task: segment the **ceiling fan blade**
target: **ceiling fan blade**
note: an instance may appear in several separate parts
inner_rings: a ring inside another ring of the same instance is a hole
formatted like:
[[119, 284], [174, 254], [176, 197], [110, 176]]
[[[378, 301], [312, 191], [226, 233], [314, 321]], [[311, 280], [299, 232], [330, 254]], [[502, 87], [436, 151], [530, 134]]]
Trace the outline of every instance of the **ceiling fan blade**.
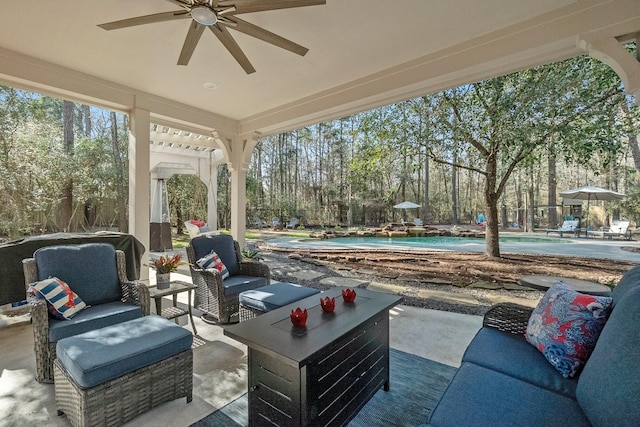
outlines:
[[213, 25], [208, 27], [216, 36], [220, 41], [236, 60], [248, 75], [256, 71], [235, 40], [224, 26]]
[[234, 16], [232, 20], [236, 23], [231, 27], [240, 32], [259, 39], [279, 47], [297, 54], [303, 57], [308, 51], [308, 49], [300, 45], [262, 28]]
[[188, 11], [179, 10], [181, 11], [166, 12], [142, 16], [101, 24], [97, 25], [106, 30], [111, 30], [147, 24], [174, 20], [187, 18], [191, 18]]
[[235, 6], [236, 11], [229, 14], [240, 14], [264, 11], [280, 9], [292, 8], [326, 4], [326, 0], [243, 0], [219, 0], [219, 6]]
[[192, 5], [189, 1], [183, 0], [166, 0], [168, 1], [171, 3], [172, 3], [181, 7], [183, 7], [187, 9], [191, 7]]
[[205, 27], [201, 25], [194, 21], [193, 20], [190, 26], [177, 63], [179, 65], [187, 65], [204, 31]]

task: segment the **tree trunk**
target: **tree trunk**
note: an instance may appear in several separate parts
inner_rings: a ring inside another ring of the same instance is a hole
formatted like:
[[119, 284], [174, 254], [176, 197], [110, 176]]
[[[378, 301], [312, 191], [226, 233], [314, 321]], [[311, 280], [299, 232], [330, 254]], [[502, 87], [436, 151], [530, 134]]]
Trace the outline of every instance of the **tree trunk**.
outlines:
[[454, 225], [459, 223], [458, 215], [457, 194], [458, 190], [457, 185], [457, 168], [454, 166], [452, 166], [451, 171], [451, 190], [452, 212], [452, 217], [451, 221]]
[[428, 224], [430, 217], [429, 192], [429, 177], [430, 169], [429, 156], [425, 154], [424, 180], [424, 203], [423, 216], [422, 220], [424, 225]]
[[[73, 210], [73, 183], [72, 178], [68, 177], [63, 184], [60, 206], [59, 228], [63, 231], [69, 231]], [[69, 157], [73, 156], [74, 146], [74, 123], [75, 119], [74, 108], [74, 103], [69, 101], [63, 101], [63, 121], [64, 143], [65, 154]]]
[[88, 139], [91, 135], [92, 129], [92, 122], [91, 117], [90, 106], [88, 105], [82, 105], [83, 116], [84, 126], [84, 134]]
[[535, 230], [535, 194], [533, 182], [532, 180], [528, 190], [528, 195], [527, 218], [527, 227], [526, 231], [532, 234]]
[[112, 111], [110, 114], [111, 124], [111, 140], [113, 160], [116, 171], [116, 188], [118, 196], [117, 205], [117, 214], [118, 230], [122, 232], [128, 232], [128, 225], [126, 207], [127, 196], [125, 190], [124, 168], [119, 148], [118, 137], [118, 126], [116, 113]]
[[486, 217], [485, 215], [486, 254], [490, 257], [499, 258], [501, 255], [499, 245], [499, 235], [498, 210], [497, 206], [498, 200], [498, 194], [496, 193], [497, 175], [497, 159], [495, 153], [491, 153], [486, 160], [486, 175], [484, 196], [485, 200], [485, 205]]
[[556, 166], [555, 151], [549, 150], [547, 159], [548, 167], [548, 224], [550, 228], [555, 228], [559, 225], [557, 210], [557, 183]]

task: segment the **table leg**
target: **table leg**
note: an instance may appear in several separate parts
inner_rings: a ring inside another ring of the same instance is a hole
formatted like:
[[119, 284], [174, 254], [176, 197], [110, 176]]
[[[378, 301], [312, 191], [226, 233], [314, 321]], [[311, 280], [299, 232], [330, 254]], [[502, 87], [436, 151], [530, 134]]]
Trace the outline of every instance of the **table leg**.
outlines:
[[191, 297], [192, 291], [190, 290], [188, 290], [188, 299], [187, 303], [189, 316], [192, 326], [194, 333], [194, 335], [197, 335], [196, 327], [194, 322], [192, 314]]
[[[173, 299], [173, 307], [176, 308], [177, 306], [177, 293], [176, 293], [172, 295]], [[179, 324], [178, 318], [177, 316], [174, 320], [175, 323], [178, 324]]]
[[160, 297], [156, 298], [154, 298], [156, 306], [156, 314], [160, 316], [161, 316], [162, 310], [162, 298]]

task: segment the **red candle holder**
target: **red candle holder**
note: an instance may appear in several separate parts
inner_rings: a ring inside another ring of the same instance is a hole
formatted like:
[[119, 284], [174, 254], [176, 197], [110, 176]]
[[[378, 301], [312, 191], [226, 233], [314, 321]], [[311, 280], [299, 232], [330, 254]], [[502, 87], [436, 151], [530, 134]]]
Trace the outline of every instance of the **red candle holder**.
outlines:
[[356, 297], [356, 291], [348, 288], [342, 291], [342, 293], [343, 299], [345, 303], [353, 303]]
[[320, 304], [323, 311], [329, 313], [333, 312], [335, 308], [335, 298], [325, 297], [327, 298], [320, 298]]
[[304, 327], [306, 323], [308, 315], [307, 309], [302, 310], [298, 307], [295, 311], [293, 309], [291, 312], [291, 316], [290, 314], [291, 321], [295, 327]]

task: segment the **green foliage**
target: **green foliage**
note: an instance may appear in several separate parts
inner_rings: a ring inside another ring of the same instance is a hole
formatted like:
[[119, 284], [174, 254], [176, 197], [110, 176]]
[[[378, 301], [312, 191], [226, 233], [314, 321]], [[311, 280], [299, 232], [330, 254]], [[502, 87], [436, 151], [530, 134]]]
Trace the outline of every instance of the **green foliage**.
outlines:
[[254, 248], [245, 247], [241, 252], [243, 257], [249, 260], [255, 261], [259, 261], [263, 259], [258, 250]]

